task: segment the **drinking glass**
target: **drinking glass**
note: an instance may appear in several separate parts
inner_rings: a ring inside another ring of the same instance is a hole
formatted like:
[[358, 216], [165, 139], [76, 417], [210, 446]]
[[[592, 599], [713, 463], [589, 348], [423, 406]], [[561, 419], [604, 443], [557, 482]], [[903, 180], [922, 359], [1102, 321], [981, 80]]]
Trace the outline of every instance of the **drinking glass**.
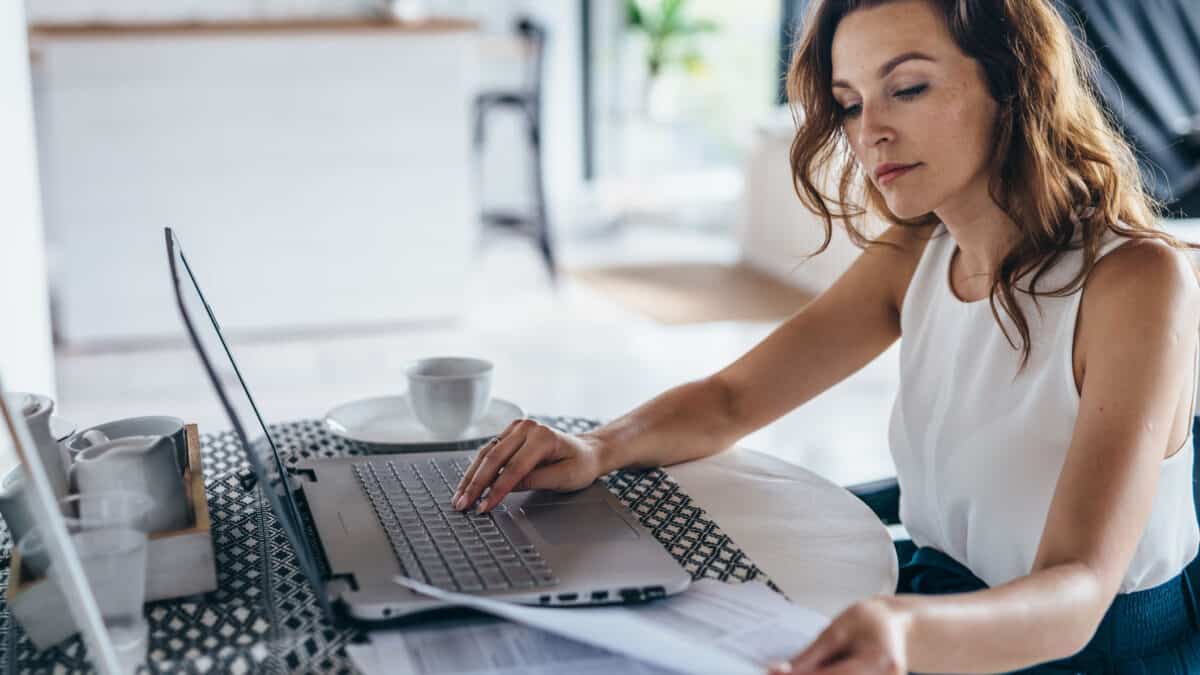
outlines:
[[[146, 590], [147, 517], [153, 504], [148, 496], [131, 492], [105, 492], [85, 495], [73, 495], [60, 500], [65, 514], [66, 527], [124, 672], [132, 673], [145, 662], [148, 645], [148, 625], [143, 615]], [[38, 526], [29, 531], [17, 545], [23, 560], [29, 562], [34, 570], [41, 566], [48, 578], [60, 584], [61, 566], [49, 559], [42, 526]]]

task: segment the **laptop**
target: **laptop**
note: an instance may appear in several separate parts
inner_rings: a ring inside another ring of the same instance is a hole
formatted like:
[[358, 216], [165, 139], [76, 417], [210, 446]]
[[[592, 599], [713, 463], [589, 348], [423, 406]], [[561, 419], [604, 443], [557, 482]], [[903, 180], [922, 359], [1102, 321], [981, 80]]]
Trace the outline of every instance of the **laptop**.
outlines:
[[[401, 575], [439, 588], [533, 605], [570, 606], [644, 601], [684, 591], [691, 577], [600, 481], [572, 494], [538, 491], [509, 494], [490, 514], [453, 511], [449, 498], [476, 451], [456, 449], [285, 462], [257, 406], [176, 234], [165, 228], [166, 247], [175, 295], [185, 328], [265, 495], [324, 611], [365, 621], [390, 620], [448, 607], [445, 603], [414, 593], [393, 580]], [[252, 293], [251, 279], [243, 288]]]

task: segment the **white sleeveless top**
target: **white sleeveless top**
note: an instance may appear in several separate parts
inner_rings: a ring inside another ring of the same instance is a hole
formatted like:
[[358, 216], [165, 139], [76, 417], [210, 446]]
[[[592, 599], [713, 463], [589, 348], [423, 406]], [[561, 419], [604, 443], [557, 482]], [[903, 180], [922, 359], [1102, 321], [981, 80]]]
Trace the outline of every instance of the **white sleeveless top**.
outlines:
[[[1009, 344], [991, 312], [988, 299], [966, 304], [952, 293], [949, 280], [950, 261], [957, 244], [941, 224], [923, 252], [904, 299], [901, 313], [900, 384], [888, 432], [901, 489], [900, 516], [915, 544], [939, 549], [961, 563], [991, 587], [1031, 573], [1056, 484], [1066, 457], [1080, 405], [1072, 364], [1074, 332], [1082, 291], [1064, 297], [1038, 297], [1039, 313], [1026, 293], [1017, 296], [1029, 324], [1032, 348], [1027, 367], [1018, 374], [1022, 352]], [[1193, 446], [1190, 432], [1183, 448], [1163, 462], [1149, 523], [1119, 589], [1124, 593], [1152, 588], [1176, 576], [1197, 554], [1200, 536], [1193, 500]], [[1060, 259], [1037, 287], [1043, 291], [1059, 289], [1078, 272], [1083, 252], [1073, 250]], [[998, 312], [1017, 344], [1020, 336], [1002, 308]], [[1113, 236], [1099, 252], [1105, 255], [1126, 240]]]

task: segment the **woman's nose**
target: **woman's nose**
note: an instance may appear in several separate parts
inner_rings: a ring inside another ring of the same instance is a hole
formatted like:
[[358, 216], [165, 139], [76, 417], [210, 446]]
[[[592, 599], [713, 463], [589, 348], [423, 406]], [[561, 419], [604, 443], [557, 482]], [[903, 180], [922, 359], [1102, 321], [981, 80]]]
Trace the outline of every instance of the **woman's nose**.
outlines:
[[894, 140], [895, 130], [887, 123], [886, 114], [876, 105], [864, 102], [860, 116], [859, 135], [859, 142], [862, 147], [872, 147], [884, 142]]

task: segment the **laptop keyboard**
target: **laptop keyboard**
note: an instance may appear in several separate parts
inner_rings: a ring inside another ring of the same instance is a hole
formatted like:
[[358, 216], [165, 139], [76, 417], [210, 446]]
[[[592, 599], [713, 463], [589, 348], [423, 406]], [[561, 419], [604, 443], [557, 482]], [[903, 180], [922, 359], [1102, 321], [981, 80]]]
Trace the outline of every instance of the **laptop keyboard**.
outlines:
[[374, 509], [406, 576], [446, 590], [469, 592], [529, 589], [555, 585], [559, 581], [533, 545], [505, 512], [495, 510], [487, 515], [456, 511], [449, 505], [454, 489], [469, 464], [469, 459], [448, 457], [414, 461], [375, 460], [354, 465], [354, 470]]

